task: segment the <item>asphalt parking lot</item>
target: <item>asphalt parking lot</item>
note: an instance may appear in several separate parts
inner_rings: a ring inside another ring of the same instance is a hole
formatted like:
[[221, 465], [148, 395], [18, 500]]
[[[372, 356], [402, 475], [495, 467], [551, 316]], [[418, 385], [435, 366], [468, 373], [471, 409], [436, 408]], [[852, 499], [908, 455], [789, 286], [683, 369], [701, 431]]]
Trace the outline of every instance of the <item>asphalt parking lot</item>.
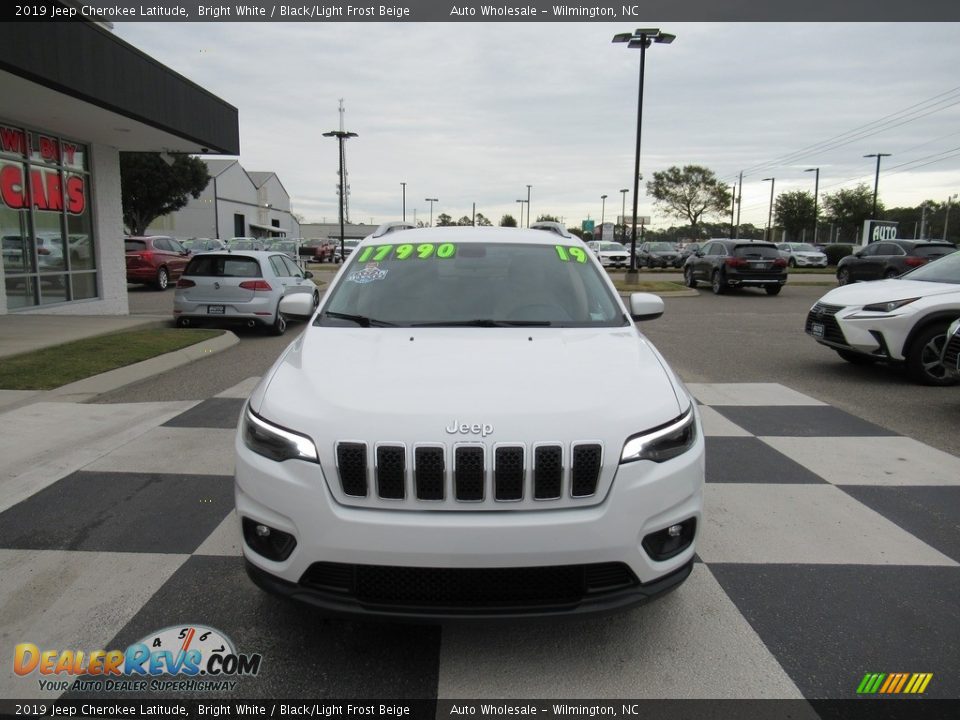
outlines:
[[[0, 498], [0, 632], [7, 640], [60, 648], [121, 648], [171, 626], [208, 626], [229, 635], [240, 651], [263, 654], [262, 672], [219, 694], [225, 697], [425, 698], [854, 698], [865, 672], [933, 672], [927, 697], [960, 698], [960, 514], [960, 459], [955, 437], [960, 389], [915, 387], [893, 369], [851, 367], [801, 333], [803, 314], [826, 288], [795, 286], [774, 298], [756, 292], [667, 298], [665, 317], [643, 326], [701, 403], [708, 453], [705, 523], [692, 576], [676, 593], [628, 613], [582, 620], [522, 622], [503, 626], [399, 626], [319, 618], [312, 610], [275, 599], [252, 586], [243, 571], [232, 503], [232, 436], [243, 398], [299, 327], [282, 338], [244, 332], [238, 347], [84, 404], [39, 403], [0, 416], [0, 447], [8, 463]], [[33, 677], [17, 677], [9, 668], [0, 674], [0, 697], [56, 697]], [[134, 311], [163, 314], [173, 292], [131, 291]], [[605, 378], [602, 358], [584, 372], [610, 393], [622, 378]]]

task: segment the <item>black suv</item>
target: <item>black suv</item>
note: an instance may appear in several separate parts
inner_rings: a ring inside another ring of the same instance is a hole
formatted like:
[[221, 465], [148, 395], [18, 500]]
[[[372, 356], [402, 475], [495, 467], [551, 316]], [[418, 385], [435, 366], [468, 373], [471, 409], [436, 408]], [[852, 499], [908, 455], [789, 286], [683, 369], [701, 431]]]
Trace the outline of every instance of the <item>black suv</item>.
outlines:
[[843, 285], [857, 281], [872, 280], [893, 278], [938, 258], [956, 251], [952, 244], [938, 241], [914, 240], [889, 240], [872, 243], [839, 261], [836, 274], [839, 285]]
[[683, 263], [683, 256], [672, 243], [660, 241], [645, 242], [637, 249], [637, 267], [643, 267], [654, 268], [681, 267]]
[[773, 243], [738, 240], [711, 240], [685, 260], [683, 269], [685, 285], [694, 289], [700, 281], [709, 282], [715, 294], [721, 294], [731, 287], [763, 287], [768, 295], [777, 295], [787, 280], [787, 263]]

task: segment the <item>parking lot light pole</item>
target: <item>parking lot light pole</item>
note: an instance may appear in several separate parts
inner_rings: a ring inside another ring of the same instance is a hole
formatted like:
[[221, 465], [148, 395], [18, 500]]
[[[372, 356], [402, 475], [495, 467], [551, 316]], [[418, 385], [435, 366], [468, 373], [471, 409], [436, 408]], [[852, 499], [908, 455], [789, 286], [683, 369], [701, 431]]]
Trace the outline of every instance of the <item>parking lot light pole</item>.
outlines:
[[641, 52], [639, 79], [637, 125], [634, 178], [633, 215], [630, 262], [628, 275], [635, 277], [637, 272], [636, 261], [636, 255], [638, 198], [640, 173], [640, 157], [644, 84], [645, 56], [646, 49], [654, 42], [660, 44], [670, 44], [675, 39], [675, 35], [663, 32], [658, 28], [640, 28], [631, 33], [621, 33], [614, 36], [611, 42], [618, 43], [626, 43], [629, 49], [639, 48]]
[[344, 244], [344, 209], [345, 197], [344, 176], [345, 172], [344, 163], [344, 150], [343, 145], [344, 141], [350, 138], [359, 136], [357, 133], [338, 130], [336, 131], [331, 131], [321, 134], [325, 137], [335, 137], [338, 139], [339, 157], [339, 214], [341, 261], [345, 262], [346, 258]]
[[767, 232], [765, 235], [765, 240], [772, 241], [772, 234], [773, 230], [772, 225], [772, 211], [774, 196], [775, 178], [771, 177], [769, 178], [764, 178], [763, 182], [770, 181], [771, 183], [770, 202], [768, 214]]
[[877, 209], [878, 187], [879, 173], [881, 158], [892, 156], [888, 153], [876, 153], [862, 156], [865, 158], [876, 157], [876, 163], [875, 180], [872, 205], [871, 219], [876, 219]]
[[[523, 216], [524, 218], [524, 209], [523, 204], [528, 201], [523, 199], [519, 199], [515, 201], [521, 204], [520, 207], [521, 207], [520, 214], [521, 215], [520, 220], [519, 227], [522, 228], [524, 227]], [[527, 216], [529, 221], [529, 209]]]
[[527, 198], [526, 202], [527, 206], [527, 220], [526, 227], [529, 228], [530, 224], [530, 205], [531, 191], [532, 185], [527, 184]]
[[805, 172], [815, 172], [814, 209], [814, 222], [813, 243], [816, 244], [818, 237], [818, 198], [819, 176], [819, 167], [815, 168], [810, 168], [805, 170]]
[[407, 182], [401, 182], [402, 190], [402, 221], [405, 222], [406, 218], [405, 193], [406, 186]]
[[730, 239], [734, 239], [735, 228], [734, 227], [734, 222], [736, 202], [736, 184], [731, 185], [732, 195], [731, 206], [730, 229]]
[[426, 201], [430, 203], [430, 221], [428, 227], [432, 227], [433, 211], [433, 203], [440, 201], [436, 198], [425, 198], [425, 202]]
[[956, 199], [958, 196], [955, 192], [955, 194], [948, 196], [945, 213], [945, 218], [943, 234], [943, 241], [947, 241], [947, 236], [949, 217], [951, 206], [952, 200]]
[[602, 227], [604, 223], [605, 217], [605, 200], [609, 196], [605, 194], [601, 196], [602, 203], [601, 220], [601, 235], [602, 233]]
[[621, 242], [626, 240], [626, 228], [625, 205], [625, 201], [626, 195], [629, 191], [629, 189], [620, 189], [619, 191], [622, 195], [621, 225], [622, 229]]

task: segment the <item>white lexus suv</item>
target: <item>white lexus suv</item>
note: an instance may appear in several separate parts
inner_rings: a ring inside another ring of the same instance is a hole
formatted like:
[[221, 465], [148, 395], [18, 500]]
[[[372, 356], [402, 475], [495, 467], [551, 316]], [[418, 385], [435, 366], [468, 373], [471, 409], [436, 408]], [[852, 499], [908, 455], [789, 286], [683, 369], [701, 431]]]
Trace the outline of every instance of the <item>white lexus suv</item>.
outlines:
[[[625, 306], [594, 255], [580, 241], [541, 231], [501, 228], [447, 227], [376, 233], [357, 246], [308, 325], [263, 378], [245, 405], [236, 436], [236, 500], [249, 576], [263, 589], [315, 605], [326, 613], [401, 619], [494, 618], [612, 611], [639, 603], [679, 586], [691, 572], [702, 507], [704, 444], [696, 402], [634, 322], [663, 314], [661, 298], [635, 293]], [[595, 385], [593, 370], [599, 358], [618, 383], [615, 392]], [[309, 300], [290, 296], [281, 308], [293, 314], [310, 314]]]

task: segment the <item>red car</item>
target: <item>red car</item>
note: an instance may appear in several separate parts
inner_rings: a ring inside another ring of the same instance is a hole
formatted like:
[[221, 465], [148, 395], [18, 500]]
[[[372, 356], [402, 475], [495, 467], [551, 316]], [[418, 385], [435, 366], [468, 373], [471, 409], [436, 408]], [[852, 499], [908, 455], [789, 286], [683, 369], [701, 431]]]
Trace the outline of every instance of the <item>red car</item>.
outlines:
[[180, 278], [190, 258], [190, 252], [175, 239], [167, 236], [145, 236], [143, 237], [126, 237], [124, 241], [126, 257], [126, 274], [128, 283], [149, 284], [161, 291], [167, 289], [171, 281]]

